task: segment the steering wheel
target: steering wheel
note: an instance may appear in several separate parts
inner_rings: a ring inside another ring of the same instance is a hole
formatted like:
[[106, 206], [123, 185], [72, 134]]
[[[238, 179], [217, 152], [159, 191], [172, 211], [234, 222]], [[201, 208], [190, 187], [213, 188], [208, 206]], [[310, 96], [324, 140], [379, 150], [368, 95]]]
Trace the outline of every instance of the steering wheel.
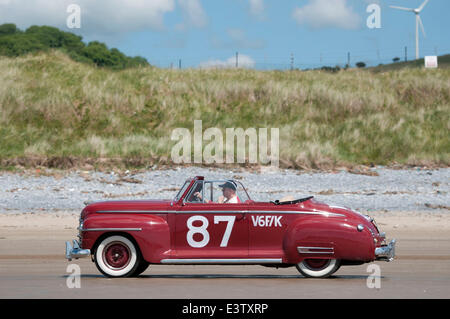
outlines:
[[193, 194], [192, 197], [193, 197], [191, 201], [192, 202], [202, 202], [202, 199], [201, 199]]
[[196, 196], [195, 197], [195, 193], [200, 192], [198, 191], [194, 191], [188, 200], [190, 202], [202, 202], [202, 199]]

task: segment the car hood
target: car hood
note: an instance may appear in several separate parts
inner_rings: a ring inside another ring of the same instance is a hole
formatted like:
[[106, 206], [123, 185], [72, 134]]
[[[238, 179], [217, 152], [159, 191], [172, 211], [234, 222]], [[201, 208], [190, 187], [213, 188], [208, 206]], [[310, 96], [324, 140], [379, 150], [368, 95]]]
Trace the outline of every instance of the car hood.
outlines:
[[172, 200], [168, 199], [163, 200], [127, 200], [105, 201], [101, 201], [89, 203], [82, 211], [81, 218], [84, 218], [86, 214], [91, 213], [99, 212], [100, 211], [105, 212], [128, 211], [126, 212], [135, 211], [139, 211], [160, 210], [162, 211], [171, 209]]

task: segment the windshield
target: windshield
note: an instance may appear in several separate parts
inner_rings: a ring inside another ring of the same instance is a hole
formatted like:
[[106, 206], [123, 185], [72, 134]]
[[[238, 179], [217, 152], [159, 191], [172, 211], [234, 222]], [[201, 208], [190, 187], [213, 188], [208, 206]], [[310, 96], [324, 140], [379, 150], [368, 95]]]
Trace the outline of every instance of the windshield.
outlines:
[[173, 201], [175, 202], [179, 200], [186, 190], [191, 182], [191, 180], [187, 180], [182, 187], [175, 197]]

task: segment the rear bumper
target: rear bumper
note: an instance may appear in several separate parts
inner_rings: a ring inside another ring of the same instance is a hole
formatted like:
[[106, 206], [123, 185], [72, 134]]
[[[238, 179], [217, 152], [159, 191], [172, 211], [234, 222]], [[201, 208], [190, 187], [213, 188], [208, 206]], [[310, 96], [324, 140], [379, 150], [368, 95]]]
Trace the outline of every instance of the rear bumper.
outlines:
[[386, 245], [379, 247], [375, 249], [375, 254], [376, 260], [386, 261], [388, 262], [392, 261], [395, 257], [395, 251], [396, 239], [394, 239], [387, 245]]
[[81, 249], [79, 244], [78, 241], [74, 240], [72, 241], [73, 245], [68, 241], [66, 241], [66, 245], [65, 256], [68, 261], [70, 261], [73, 259], [77, 259], [82, 258], [89, 257], [91, 253], [89, 249]]

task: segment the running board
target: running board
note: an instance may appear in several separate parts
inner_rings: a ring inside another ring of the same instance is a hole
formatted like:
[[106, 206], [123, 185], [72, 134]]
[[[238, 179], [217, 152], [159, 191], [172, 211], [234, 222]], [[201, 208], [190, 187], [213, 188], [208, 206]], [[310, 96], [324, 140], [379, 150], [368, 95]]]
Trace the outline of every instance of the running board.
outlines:
[[281, 264], [283, 259], [278, 258], [276, 259], [165, 259], [161, 260], [161, 264]]

